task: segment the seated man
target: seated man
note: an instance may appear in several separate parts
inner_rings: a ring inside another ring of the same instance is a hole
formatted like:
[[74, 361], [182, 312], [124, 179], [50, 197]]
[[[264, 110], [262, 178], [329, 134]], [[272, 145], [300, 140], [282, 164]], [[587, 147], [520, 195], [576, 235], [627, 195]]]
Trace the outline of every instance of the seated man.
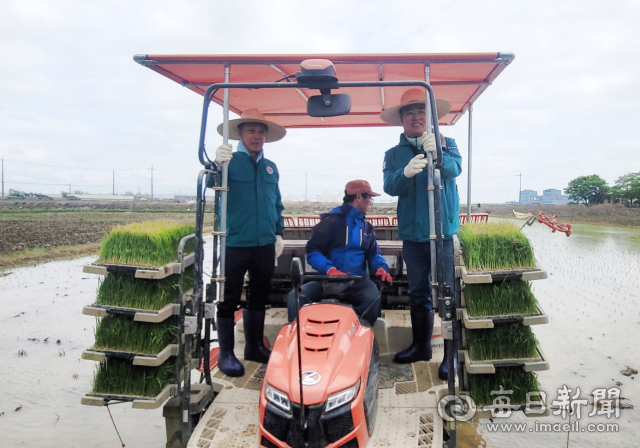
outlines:
[[[358, 315], [373, 325], [381, 312], [378, 287], [369, 278], [367, 266], [384, 281], [392, 283], [388, 266], [381, 254], [375, 238], [374, 226], [364, 219], [375, 196], [381, 196], [372, 191], [369, 182], [362, 180], [355, 180], [347, 183], [345, 190], [344, 203], [327, 214], [321, 215], [321, 222], [314, 226], [311, 237], [306, 246], [307, 262], [321, 275], [356, 275], [364, 277], [348, 287], [344, 293], [344, 301], [350, 303]], [[319, 302], [323, 297], [323, 289], [322, 282], [315, 281], [303, 284], [299, 298], [300, 306], [313, 302]], [[296, 314], [295, 291], [288, 293], [287, 301], [289, 322], [293, 320]]]

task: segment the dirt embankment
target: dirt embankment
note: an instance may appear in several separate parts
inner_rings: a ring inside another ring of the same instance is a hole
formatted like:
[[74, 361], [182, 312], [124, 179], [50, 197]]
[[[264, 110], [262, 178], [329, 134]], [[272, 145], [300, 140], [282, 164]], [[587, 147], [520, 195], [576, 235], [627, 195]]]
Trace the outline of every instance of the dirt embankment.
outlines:
[[75, 245], [99, 242], [114, 223], [110, 222], [90, 222], [70, 220], [54, 221], [49, 221], [45, 219], [39, 220], [4, 220], [0, 221], [2, 227], [0, 241], [0, 253], [2, 254], [29, 249], [40, 248], [46, 249], [61, 246]]
[[24, 205], [20, 202], [7, 207], [6, 202], [0, 209], [0, 269], [37, 263], [54, 259], [66, 258], [80, 255], [97, 253], [100, 241], [113, 226], [133, 222], [169, 219], [194, 224], [196, 214], [186, 208], [176, 207], [172, 204], [164, 209], [155, 208], [145, 212], [105, 208], [104, 204], [83, 205], [66, 209], [52, 208], [42, 209], [42, 203], [28, 203]]
[[[502, 217], [514, 217], [513, 210], [524, 213], [530, 212], [536, 216], [540, 211], [548, 215], [555, 215], [562, 221], [569, 224], [588, 224], [635, 228], [640, 228], [640, 208], [628, 208], [620, 204], [605, 204], [588, 207], [583, 204], [565, 205], [533, 205], [529, 206], [505, 205], [481, 205], [481, 207], [472, 206], [472, 213], [487, 213], [491, 216]], [[466, 206], [462, 206], [461, 213], [466, 213]]]
[[[159, 201], [155, 202], [147, 201], [117, 201], [109, 202], [87, 201], [47, 200], [30, 200], [24, 199], [16, 200], [14, 199], [10, 200], [0, 200], [0, 213], [4, 211], [54, 211], [58, 212], [65, 211], [96, 211], [115, 212], [119, 211], [140, 212], [166, 211], [170, 212], [189, 211], [194, 211], [195, 204], [182, 203], [167, 201]], [[212, 203], [208, 202], [208, 208], [212, 207]]]

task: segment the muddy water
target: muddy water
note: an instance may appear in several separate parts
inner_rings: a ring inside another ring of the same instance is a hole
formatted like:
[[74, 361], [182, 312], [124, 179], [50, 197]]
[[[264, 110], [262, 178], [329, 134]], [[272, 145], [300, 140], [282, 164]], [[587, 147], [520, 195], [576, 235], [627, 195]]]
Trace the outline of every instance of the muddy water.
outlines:
[[[576, 227], [573, 235], [552, 234], [539, 223], [524, 231], [533, 243], [536, 257], [549, 272], [549, 279], [533, 282], [536, 296], [551, 318], [550, 324], [533, 327], [552, 369], [538, 375], [549, 404], [558, 398], [558, 389], [566, 385], [575, 394], [578, 386], [582, 392], [578, 398], [593, 401], [591, 394], [594, 389], [615, 387], [616, 382], [620, 382], [622, 402], [636, 406], [635, 410], [622, 410], [620, 417], [587, 416], [594, 410], [591, 406], [582, 406], [578, 432], [540, 432], [534, 423], [568, 423], [559, 416], [528, 419], [517, 413], [507, 420], [493, 419], [498, 423], [524, 423], [528, 425], [522, 433], [500, 429], [491, 433], [488, 420], [479, 420], [460, 437], [460, 446], [517, 447], [599, 447], [604, 446], [637, 447], [640, 434], [640, 379], [623, 376], [619, 371], [629, 366], [640, 370], [640, 351], [638, 344], [640, 331], [640, 234], [618, 229]], [[93, 256], [70, 261], [54, 262], [34, 267], [16, 269], [8, 276], [0, 277], [0, 447], [119, 447], [120, 443], [106, 409], [79, 405], [81, 396], [89, 390], [95, 362], [80, 360], [81, 352], [93, 343], [94, 318], [81, 314], [82, 307], [94, 300], [98, 276], [82, 273], [82, 265], [93, 261]], [[163, 447], [166, 441], [161, 410], [133, 410], [127, 403], [110, 406], [118, 429], [128, 447]], [[619, 432], [598, 433], [586, 431], [590, 423], [617, 423]]]
[[[96, 257], [87, 257], [74, 260], [48, 263], [34, 267], [15, 269], [12, 274], [0, 279], [0, 415], [0, 447], [119, 447], [120, 443], [106, 408], [80, 406], [81, 395], [91, 390], [91, 380], [96, 363], [80, 359], [82, 351], [93, 344], [94, 317], [81, 315], [82, 307], [94, 302], [98, 276], [82, 273], [82, 265], [93, 261]], [[161, 409], [152, 411], [132, 409], [129, 403], [109, 406], [119, 431], [128, 447], [161, 447], [166, 443]]]

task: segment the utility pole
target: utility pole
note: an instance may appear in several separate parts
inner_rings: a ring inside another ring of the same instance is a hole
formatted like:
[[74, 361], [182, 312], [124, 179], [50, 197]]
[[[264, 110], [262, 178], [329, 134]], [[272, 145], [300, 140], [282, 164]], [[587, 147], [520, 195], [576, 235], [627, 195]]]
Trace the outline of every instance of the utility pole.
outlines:
[[4, 160], [2, 156], [2, 198], [4, 199], [5, 196], [4, 191]]
[[152, 202], [154, 198], [153, 191], [153, 170], [154, 172], [153, 164], [150, 169], [151, 173], [151, 198]]
[[69, 194], [71, 194], [71, 183], [69, 183]]
[[113, 185], [112, 190], [112, 194], [115, 195], [115, 170], [113, 170], [112, 173], [112, 183]]
[[522, 185], [521, 187], [522, 179], [522, 175], [520, 171], [519, 176], [519, 194], [518, 201], [519, 205], [521, 205], [521, 201]]
[[305, 171], [305, 201], [307, 201], [307, 193], [308, 175], [307, 171]]

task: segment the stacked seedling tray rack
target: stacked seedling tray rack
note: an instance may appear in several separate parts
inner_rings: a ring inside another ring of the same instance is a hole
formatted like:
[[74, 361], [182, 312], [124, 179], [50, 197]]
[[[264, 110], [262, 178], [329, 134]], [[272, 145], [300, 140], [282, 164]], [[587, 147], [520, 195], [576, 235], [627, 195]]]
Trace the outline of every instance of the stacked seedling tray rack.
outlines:
[[102, 275], [95, 303], [84, 307], [83, 314], [96, 317], [95, 345], [83, 352], [82, 358], [99, 362], [93, 381], [93, 390], [82, 397], [82, 405], [105, 406], [112, 402], [132, 402], [132, 408], [150, 409], [159, 408], [168, 398], [179, 395], [185, 364], [192, 358], [184, 352], [185, 333], [193, 334], [194, 321], [185, 318], [185, 305], [193, 300], [194, 270], [195, 228], [172, 222], [134, 224], [116, 227], [103, 241], [98, 261], [83, 267], [84, 272]]
[[[534, 258], [530, 243], [517, 226], [507, 223], [466, 224], [454, 238], [454, 259], [456, 274], [461, 286], [457, 299], [457, 318], [461, 323], [457, 339], [461, 342], [458, 353], [459, 381], [461, 393], [470, 395], [477, 406], [476, 417], [492, 417], [495, 411], [512, 410], [539, 415], [543, 408], [535, 394], [527, 396], [529, 392], [539, 391], [536, 371], [550, 369], [549, 363], [530, 326], [549, 323], [548, 317], [533, 295], [529, 281], [547, 279], [547, 273]], [[499, 395], [509, 398], [495, 401]]]

